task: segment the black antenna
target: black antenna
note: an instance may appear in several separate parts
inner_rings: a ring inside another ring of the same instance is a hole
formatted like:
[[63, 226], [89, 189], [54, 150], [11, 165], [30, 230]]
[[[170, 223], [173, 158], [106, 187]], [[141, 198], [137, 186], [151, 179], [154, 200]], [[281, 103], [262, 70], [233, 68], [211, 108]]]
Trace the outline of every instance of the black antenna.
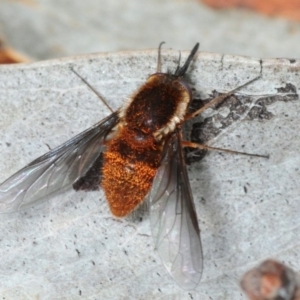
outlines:
[[181, 53], [179, 50], [179, 55], [178, 64], [176, 69], [174, 73], [175, 74], [177, 74], [178, 73], [180, 69], [181, 57]]
[[192, 60], [197, 52], [199, 47], [199, 43], [197, 43], [192, 50], [185, 63], [181, 68], [177, 68], [174, 75], [179, 77], [183, 76], [186, 72]]

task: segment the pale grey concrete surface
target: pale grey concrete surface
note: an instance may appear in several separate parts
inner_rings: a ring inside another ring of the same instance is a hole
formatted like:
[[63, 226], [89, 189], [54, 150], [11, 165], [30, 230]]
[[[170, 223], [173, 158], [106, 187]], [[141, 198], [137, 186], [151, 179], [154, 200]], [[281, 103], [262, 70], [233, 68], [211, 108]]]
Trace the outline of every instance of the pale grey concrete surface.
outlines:
[[[262, 78], [241, 91], [239, 101], [247, 104], [242, 116], [223, 129], [222, 122], [230, 118], [231, 107], [221, 107], [220, 114], [210, 109], [205, 115], [215, 121], [215, 126], [222, 130], [217, 137], [207, 142], [211, 145], [255, 153], [270, 154], [270, 160], [226, 154], [210, 153], [200, 162], [192, 164], [188, 169], [202, 236], [204, 256], [204, 271], [202, 280], [196, 291], [187, 292], [180, 289], [165, 271], [154, 249], [148, 216], [144, 216], [142, 222], [134, 222], [129, 219], [115, 219], [110, 214], [102, 193], [76, 193], [71, 191], [25, 212], [0, 216], [0, 295], [6, 299], [212, 299], [245, 299], [239, 287], [239, 280], [245, 271], [267, 257], [277, 258], [296, 270], [300, 268], [298, 256], [299, 251], [300, 217], [299, 201], [300, 159], [299, 122], [300, 104], [298, 98], [300, 86], [299, 75], [300, 61], [280, 60], [263, 60], [206, 53], [200, 53], [192, 67], [190, 74], [196, 90], [195, 97], [210, 95], [212, 90], [227, 91], [261, 74]], [[109, 102], [113, 108], [119, 107], [134, 90], [147, 76], [155, 71], [156, 61], [156, 51], [90, 55], [24, 65], [0, 66], [0, 101], [1, 105], [0, 126], [0, 182], [29, 162], [100, 120], [109, 113], [99, 100], [69, 69], [71, 65], [96, 88]], [[163, 54], [165, 59], [164, 68], [173, 67], [179, 52], [165, 50]]]

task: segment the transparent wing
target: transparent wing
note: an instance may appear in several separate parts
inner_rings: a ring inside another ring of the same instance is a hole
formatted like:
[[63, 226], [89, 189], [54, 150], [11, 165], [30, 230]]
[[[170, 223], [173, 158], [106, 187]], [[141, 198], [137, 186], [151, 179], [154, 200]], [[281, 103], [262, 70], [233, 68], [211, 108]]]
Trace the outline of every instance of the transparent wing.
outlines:
[[45, 197], [69, 187], [88, 171], [104, 149], [103, 141], [118, 121], [118, 114], [115, 112], [95, 125], [56, 148], [41, 156], [0, 184], [0, 213], [6, 213], [21, 210], [36, 203], [45, 199]]
[[181, 132], [178, 130], [174, 136], [167, 142], [164, 151], [163, 161], [157, 173], [149, 195], [150, 207], [150, 218], [152, 230], [156, 248], [166, 268], [178, 285], [187, 290], [194, 289], [198, 284], [201, 278], [203, 265], [202, 251], [199, 228], [188, 177], [183, 155], [181, 144]]

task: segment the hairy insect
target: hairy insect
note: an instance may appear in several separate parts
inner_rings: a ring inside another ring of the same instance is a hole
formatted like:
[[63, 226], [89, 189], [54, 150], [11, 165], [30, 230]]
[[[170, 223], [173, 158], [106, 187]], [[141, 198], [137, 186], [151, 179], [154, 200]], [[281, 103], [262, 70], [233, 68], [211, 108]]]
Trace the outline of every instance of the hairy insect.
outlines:
[[203, 264], [200, 233], [182, 148], [185, 146], [206, 149], [218, 149], [207, 146], [183, 141], [181, 128], [183, 123], [199, 114], [208, 107], [218, 103], [253, 80], [236, 89], [216, 98], [197, 111], [188, 114], [188, 110], [192, 97], [191, 89], [184, 77], [200, 45], [196, 44], [182, 67], [178, 64], [176, 71], [172, 74], [160, 72], [160, 47], [157, 72], [150, 76], [125, 105], [95, 125], [30, 163], [0, 185], [0, 212], [4, 213], [18, 211], [41, 201], [50, 195], [71, 187], [77, 190], [91, 191], [103, 188], [110, 210], [114, 216], [123, 217], [135, 210], [145, 199], [149, 200], [151, 225], [156, 248], [167, 270], [178, 284], [185, 289], [194, 289], [200, 281]]

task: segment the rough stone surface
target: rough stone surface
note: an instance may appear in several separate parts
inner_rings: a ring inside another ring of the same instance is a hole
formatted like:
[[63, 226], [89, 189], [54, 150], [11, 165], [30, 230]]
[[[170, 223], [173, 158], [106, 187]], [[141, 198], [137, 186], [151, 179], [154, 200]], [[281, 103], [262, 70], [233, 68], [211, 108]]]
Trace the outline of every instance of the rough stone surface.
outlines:
[[[283, 59], [261, 60], [252, 58], [200, 53], [191, 68], [190, 74], [194, 90], [194, 97], [198, 102], [217, 94], [234, 88], [260, 75], [260, 79], [239, 91], [216, 110], [209, 109], [186, 127], [193, 130], [193, 138], [205, 139], [209, 145], [260, 154], [269, 154], [270, 158], [266, 159], [212, 152], [208, 153], [203, 160], [189, 164], [188, 170], [201, 230], [204, 255], [204, 271], [202, 280], [196, 291], [186, 292], [177, 287], [165, 270], [154, 248], [147, 214], [137, 222], [129, 219], [115, 219], [110, 214], [102, 192], [87, 193], [70, 191], [42, 204], [20, 213], [0, 215], [0, 295], [6, 299], [213, 299], [245, 299], [239, 287], [239, 280], [245, 271], [267, 257], [278, 259], [298, 271], [300, 267], [298, 256], [299, 251], [300, 217], [299, 201], [300, 159], [299, 118], [300, 110], [299, 93], [300, 85], [299, 75], [300, 61]], [[144, 51], [80, 56], [38, 63], [0, 67], [0, 101], [1, 105], [0, 126], [0, 182], [34, 159], [92, 125], [107, 115], [109, 111], [86, 85], [69, 70], [71, 66], [102, 94], [114, 109], [120, 106], [149, 74], [155, 73], [156, 51]], [[164, 60], [163, 69], [174, 68], [179, 52], [165, 50], [163, 54]]]

